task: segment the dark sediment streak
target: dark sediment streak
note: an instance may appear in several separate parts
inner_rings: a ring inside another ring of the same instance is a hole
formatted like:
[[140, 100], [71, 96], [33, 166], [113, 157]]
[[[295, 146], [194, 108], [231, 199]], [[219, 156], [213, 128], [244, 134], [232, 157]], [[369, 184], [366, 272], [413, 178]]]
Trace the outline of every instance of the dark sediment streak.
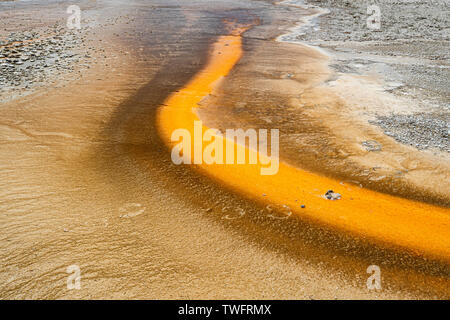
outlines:
[[[317, 263], [326, 260], [329, 270], [352, 270], [351, 264], [382, 264], [400, 279], [397, 285], [401, 286], [407, 277], [437, 277], [437, 282], [448, 275], [447, 265], [437, 261], [429, 261], [413, 255], [375, 246], [363, 239], [357, 239], [348, 235], [340, 234], [321, 226], [313, 225], [298, 218], [287, 221], [277, 221], [261, 216], [262, 205], [250, 199], [245, 199], [211, 180], [186, 167], [175, 166], [170, 159], [170, 152], [161, 140], [155, 127], [155, 120], [157, 109], [171, 93], [182, 87], [186, 83], [205, 65], [210, 46], [219, 34], [226, 32], [221, 21], [228, 16], [225, 11], [222, 16], [214, 16], [215, 22], [212, 27], [216, 32], [201, 33], [185, 31], [182, 35], [167, 34], [168, 42], [182, 38], [193, 39], [194, 45], [189, 41], [185, 48], [178, 51], [178, 55], [165, 63], [146, 85], [140, 88], [138, 92], [120, 105], [104, 133], [108, 137], [113, 137], [114, 143], [103, 146], [101, 153], [108, 156], [100, 167], [108, 167], [108, 171], [103, 170], [112, 183], [122, 188], [124, 180], [136, 181], [135, 191], [126, 183], [128, 191], [139, 193], [139, 183], [151, 183], [142, 180], [142, 171], [152, 170], [152, 179], [160, 177], [165, 188], [173, 191], [179, 198], [195, 204], [200, 210], [210, 207], [217, 209], [225, 208], [230, 203], [237, 207], [244, 207], [247, 213], [244, 219], [225, 221], [213, 216], [207, 218], [225, 225], [229, 230], [238, 231], [251, 242], [263, 248], [283, 253], [294, 259], [302, 259], [306, 256]], [[410, 290], [424, 293], [423, 289], [412, 285]], [[342, 261], [336, 264], [333, 258], [337, 253]], [[321, 253], [321, 258], [314, 257], [318, 249]], [[232, 16], [236, 18], [236, 10]], [[348, 276], [353, 276], [349, 271]], [[124, 165], [128, 161], [130, 165]]]

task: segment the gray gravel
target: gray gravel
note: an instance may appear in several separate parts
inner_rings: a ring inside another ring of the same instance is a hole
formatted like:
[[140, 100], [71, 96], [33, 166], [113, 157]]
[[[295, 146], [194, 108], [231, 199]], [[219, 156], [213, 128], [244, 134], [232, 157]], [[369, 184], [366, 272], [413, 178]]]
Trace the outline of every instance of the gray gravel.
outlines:
[[[321, 47], [333, 53], [335, 60], [331, 66], [339, 73], [365, 74], [368, 70], [378, 73], [386, 82], [385, 90], [394, 94], [410, 98], [422, 111], [407, 116], [393, 113], [390, 117], [380, 116], [371, 123], [383, 129], [385, 133], [400, 142], [421, 149], [436, 148], [449, 153], [448, 129], [450, 125], [450, 0], [377, 0], [373, 1], [353, 0], [306, 0], [307, 5], [328, 9], [329, 13], [320, 16], [314, 19], [310, 28], [306, 29], [303, 35], [299, 35], [297, 40]], [[367, 7], [372, 4], [379, 5], [381, 13], [381, 29], [371, 31], [367, 26]]]
[[[449, 31], [450, 23], [449, 17], [450, 1], [445, 0], [333, 0], [308, 0], [304, 2], [322, 8], [328, 8], [330, 12], [325, 19], [320, 19], [320, 29], [309, 29], [305, 34], [305, 40], [321, 39], [328, 41], [386, 41], [402, 39], [450, 40], [450, 35]], [[381, 13], [381, 28], [377, 30], [370, 30], [367, 26], [367, 7], [373, 4], [379, 6]], [[418, 52], [411, 51], [410, 54], [417, 54]], [[444, 53], [448, 58], [449, 52]]]
[[84, 37], [75, 31], [68, 31], [68, 28], [55, 26], [51, 28], [43, 31], [28, 31], [12, 33], [5, 39], [0, 42], [0, 94], [3, 102], [6, 93], [13, 93], [19, 95], [29, 92], [29, 89], [37, 88], [53, 80], [59, 75], [65, 74], [69, 72], [73, 72], [75, 67], [88, 67], [90, 58], [89, 54], [90, 50], [84, 44]]
[[395, 115], [388, 117], [381, 117], [371, 123], [378, 125], [385, 130], [385, 133], [400, 142], [406, 144], [413, 146], [419, 149], [437, 148], [445, 151], [450, 152], [450, 142], [449, 138], [450, 124], [450, 117], [448, 113], [443, 117], [442, 115], [426, 114], [415, 114], [413, 115]]

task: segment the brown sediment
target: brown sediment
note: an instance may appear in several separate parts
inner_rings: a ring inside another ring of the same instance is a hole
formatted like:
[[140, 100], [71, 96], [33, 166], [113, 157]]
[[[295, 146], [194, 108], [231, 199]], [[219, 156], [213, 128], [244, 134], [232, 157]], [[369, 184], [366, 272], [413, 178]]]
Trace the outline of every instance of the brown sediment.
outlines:
[[[422, 253], [429, 257], [450, 261], [450, 238], [448, 232], [450, 228], [450, 218], [446, 209], [371, 191], [350, 183], [343, 185], [337, 181], [323, 177], [280, 163], [279, 171], [273, 175], [262, 175], [263, 164], [254, 165], [250, 164], [242, 165], [216, 164], [210, 165], [204, 163], [197, 166], [212, 177], [253, 198], [260, 199], [262, 194], [268, 194], [266, 202], [288, 206], [292, 212], [329, 225], [390, 245], [407, 248], [413, 252]], [[159, 114], [158, 123], [164, 137], [171, 146], [176, 145], [171, 140], [172, 133], [179, 128], [187, 128], [194, 139], [194, 123], [198, 118], [192, 111], [205, 96], [213, 93], [215, 83], [228, 74], [241, 57], [242, 52], [240, 35], [222, 36], [214, 46], [208, 65], [192, 80], [183, 88], [170, 96], [164, 103]], [[338, 191], [342, 194], [342, 200], [334, 202], [323, 198], [324, 193], [330, 189]], [[246, 154], [246, 159], [250, 158], [252, 153], [258, 152], [236, 144], [237, 151], [234, 156], [240, 152]], [[223, 137], [215, 135], [214, 139], [223, 146], [226, 142]], [[309, 205], [305, 210], [299, 208], [298, 198]], [[207, 145], [203, 145], [202, 154]], [[196, 145], [193, 138], [191, 145]], [[220, 161], [224, 163], [224, 155]], [[204, 127], [203, 132], [209, 128]], [[190, 153], [187, 157], [192, 158]], [[260, 160], [262, 155], [258, 154]]]
[[[424, 260], [418, 261], [406, 255], [379, 251], [372, 245], [348, 239], [342, 234], [314, 227], [301, 219], [276, 220], [260, 213], [261, 204], [234, 192], [188, 167], [175, 166], [155, 127], [157, 109], [171, 93], [181, 89], [203, 68], [209, 53], [209, 47], [224, 30], [220, 22], [226, 17], [239, 16], [245, 21], [246, 11], [199, 13], [197, 8], [174, 7], [159, 11], [151, 25], [160, 26], [168, 21], [172, 28], [146, 35], [147, 42], [140, 42], [148, 19], [120, 28], [137, 36], [124, 47], [105, 49], [118, 55], [113, 68], [91, 68], [82, 79], [63, 88], [54, 88], [2, 105], [1, 148], [1, 200], [0, 297], [5, 298], [203, 298], [292, 298], [448, 298], [448, 276], [444, 265]], [[366, 287], [368, 264], [380, 264], [383, 277], [383, 291], [369, 292]], [[77, 264], [81, 270], [81, 290], [66, 290], [67, 266]], [[192, 15], [191, 20], [205, 22], [197, 30], [188, 23], [187, 15]], [[101, 31], [102, 39], [108, 39], [109, 32]], [[237, 208], [245, 209], [245, 215], [240, 217]], [[140, 55], [139, 43], [147, 50]]]

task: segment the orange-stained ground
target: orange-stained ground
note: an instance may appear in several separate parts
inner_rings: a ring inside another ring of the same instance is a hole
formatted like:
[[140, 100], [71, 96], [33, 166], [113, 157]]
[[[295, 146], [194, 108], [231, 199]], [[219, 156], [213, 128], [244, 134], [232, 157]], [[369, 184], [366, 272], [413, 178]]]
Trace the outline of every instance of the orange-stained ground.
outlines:
[[[265, 203], [288, 207], [286, 213], [290, 212], [310, 219], [376, 242], [385, 246], [404, 249], [410, 252], [439, 260], [450, 261], [450, 218], [448, 209], [405, 199], [361, 188], [354, 185], [344, 185], [335, 180], [315, 174], [281, 163], [277, 174], [265, 176], [260, 174], [261, 167], [268, 167], [257, 164], [235, 165], [204, 164], [194, 166], [203, 172], [246, 196], [259, 200]], [[185, 87], [169, 96], [158, 113], [158, 126], [162, 136], [171, 148], [177, 143], [171, 141], [172, 131], [181, 128], [186, 128], [194, 138], [194, 122], [199, 120], [194, 111], [203, 98], [211, 94], [221, 78], [226, 76], [242, 56], [240, 33], [246, 29], [239, 29], [230, 35], [220, 37], [213, 47], [208, 64]], [[343, 195], [341, 200], [331, 201], [324, 198], [324, 193], [330, 189]], [[235, 147], [246, 153], [246, 160], [249, 152], [256, 152], [239, 145]], [[224, 143], [223, 137], [215, 136]], [[302, 209], [300, 204], [306, 204], [306, 208]], [[203, 132], [209, 129], [203, 125]], [[204, 148], [210, 143], [202, 143]]]

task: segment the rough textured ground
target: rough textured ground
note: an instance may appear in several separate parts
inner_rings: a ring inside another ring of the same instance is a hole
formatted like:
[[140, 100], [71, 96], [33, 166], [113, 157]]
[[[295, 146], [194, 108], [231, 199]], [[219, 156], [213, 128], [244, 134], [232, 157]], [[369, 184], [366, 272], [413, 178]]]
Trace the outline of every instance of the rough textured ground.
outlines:
[[[154, 125], [155, 113], [167, 97], [188, 82], [206, 63], [210, 44], [227, 31], [223, 24], [224, 19], [248, 22], [258, 18], [261, 24], [245, 35], [244, 58], [223, 85], [226, 99], [219, 106], [232, 106], [241, 120], [260, 119], [263, 127], [286, 125], [284, 146], [291, 144], [292, 154], [305, 154], [306, 163], [315, 163], [317, 170], [332, 171], [343, 166], [341, 160], [351, 157], [325, 139], [330, 132], [323, 118], [309, 115], [317, 110], [332, 114], [334, 109], [298, 108], [303, 83], [319, 84], [329, 76], [325, 59], [314, 50], [271, 40], [310, 12], [293, 10], [264, 1], [118, 1], [96, 1], [97, 6], [80, 5], [85, 14], [109, 19], [128, 14], [136, 17], [135, 21], [125, 19], [116, 25], [93, 27], [86, 40], [92, 48], [92, 62], [79, 78], [51, 75], [56, 82], [1, 104], [0, 149], [0, 297], [14, 299], [26, 298], [51, 299], [61, 298], [232, 299], [241, 298], [280, 299], [376, 299], [449, 298], [448, 264], [377, 246], [366, 239], [355, 238], [296, 218], [280, 220], [261, 213], [265, 208], [183, 166], [176, 166], [171, 162], [170, 153], [161, 142]], [[50, 1], [48, 6], [2, 11], [1, 23], [9, 33], [33, 32], [29, 27], [51, 30], [58, 17], [65, 17], [65, 1]], [[373, 135], [382, 143], [382, 151], [372, 151], [377, 145], [361, 134], [361, 141], [352, 141], [364, 159], [389, 155], [398, 147], [381, 136]], [[403, 149], [399, 156], [403, 175], [430, 174], [421, 170], [422, 159], [413, 154], [408, 160]], [[367, 266], [379, 265], [382, 271], [382, 291], [367, 289]], [[67, 289], [67, 267], [78, 265], [81, 271], [81, 290]], [[233, 118], [233, 111], [214, 114], [221, 124]], [[375, 158], [369, 177], [379, 179], [379, 158]], [[303, 150], [291, 142], [308, 142]], [[234, 219], [239, 208], [247, 213]], [[328, 167], [320, 167], [327, 159], [333, 159]], [[245, 126], [245, 122], [232, 121], [233, 125]], [[35, 9], [49, 15], [35, 16]]]
[[[93, 30], [97, 33], [100, 28], [108, 28], [131, 21], [132, 17], [116, 12], [108, 12], [108, 16], [98, 16], [91, 10], [96, 8], [95, 2], [87, 1], [82, 1], [77, 4], [83, 8], [82, 22], [83, 30], [69, 29], [64, 22], [69, 15], [66, 13], [67, 3], [53, 0], [45, 3], [48, 12], [45, 19], [32, 19], [42, 15], [42, 4], [37, 3], [15, 2], [2, 4], [1, 16], [0, 67], [0, 99], [4, 102], [22, 96], [27, 95], [50, 84], [57, 86], [64, 86], [71, 80], [80, 79], [86, 71], [101, 60], [110, 60], [118, 57], [116, 55], [107, 57], [104, 49], [98, 48], [92, 40], [95, 36]], [[114, 10], [114, 5], [110, 5], [105, 11]], [[100, 36], [95, 41], [103, 41]], [[21, 18], [16, 17], [19, 11]], [[11, 23], [12, 19], [16, 20]]]
[[[329, 13], [316, 18], [308, 29], [298, 39], [328, 49], [335, 57], [333, 68], [339, 72], [355, 74], [373, 74], [383, 79], [384, 89], [402, 97], [410, 98], [412, 105], [408, 117], [416, 117], [415, 121], [405, 127], [404, 123], [405, 116], [399, 111], [392, 111], [389, 116], [383, 115], [378, 117], [374, 124], [378, 124], [388, 134], [400, 142], [423, 149], [435, 149], [448, 152], [450, 105], [449, 92], [450, 64], [449, 42], [450, 38], [450, 2], [445, 0], [422, 1], [410, 0], [391, 1], [385, 0], [376, 1], [308, 0], [309, 5], [328, 9]], [[372, 4], [378, 5], [381, 11], [381, 26], [379, 30], [372, 30], [367, 27], [367, 7]], [[397, 130], [397, 126], [403, 129]]]

